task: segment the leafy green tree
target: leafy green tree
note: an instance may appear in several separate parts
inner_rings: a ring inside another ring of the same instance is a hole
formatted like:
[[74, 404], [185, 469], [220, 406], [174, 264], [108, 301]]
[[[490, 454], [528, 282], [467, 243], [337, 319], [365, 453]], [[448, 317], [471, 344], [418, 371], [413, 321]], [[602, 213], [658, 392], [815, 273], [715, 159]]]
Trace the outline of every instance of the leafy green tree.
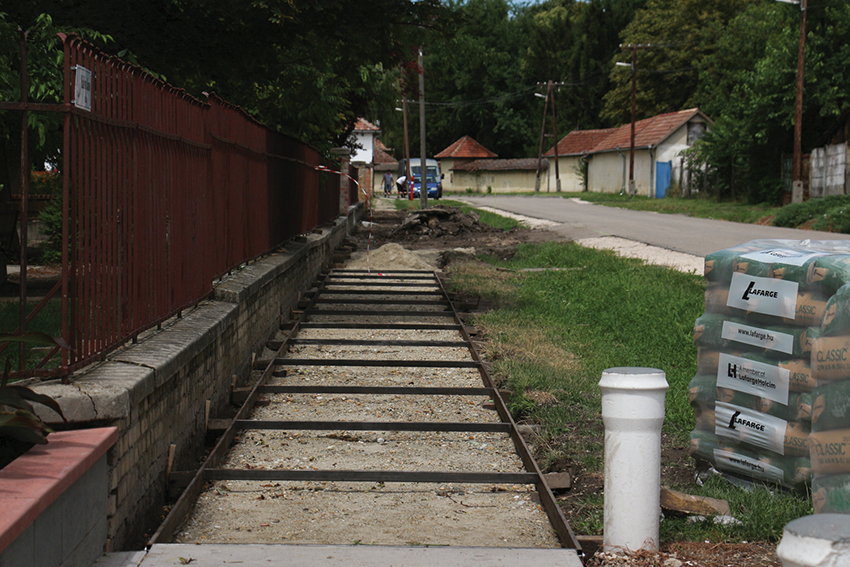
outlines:
[[[49, 15], [40, 14], [28, 29], [27, 53], [28, 65], [27, 97], [29, 102], [58, 104], [62, 102], [63, 92], [62, 76], [64, 71], [62, 46], [57, 34], [60, 30]], [[6, 15], [0, 12], [0, 100], [14, 102], [20, 101], [20, 41], [21, 33], [18, 23], [8, 19]], [[19, 112], [4, 112], [0, 118], [0, 181], [6, 193], [12, 190], [20, 191], [20, 134], [21, 120]], [[58, 113], [34, 113], [27, 113], [32, 138], [30, 150], [34, 163], [57, 159], [61, 136], [60, 129], [62, 118]], [[64, 31], [77, 34], [91, 41], [102, 44], [110, 40], [108, 36], [89, 29], [76, 28]]]
[[[524, 81], [520, 71], [520, 57], [524, 49], [522, 29], [515, 6], [506, 0], [449, 0], [446, 5], [456, 19], [453, 35], [431, 34], [425, 46], [426, 100], [435, 102], [427, 107], [428, 141], [435, 154], [465, 134], [469, 135], [489, 149], [504, 157], [518, 157], [528, 143], [533, 132], [529, 112], [534, 102], [534, 85]], [[418, 121], [418, 114], [411, 115]], [[415, 83], [412, 90], [415, 99]]]
[[[29, 102], [55, 104], [61, 103], [64, 95], [62, 78], [64, 70], [62, 43], [56, 35], [60, 31], [74, 33], [92, 42], [103, 45], [111, 39], [108, 35], [85, 28], [58, 28], [48, 14], [38, 14], [27, 27], [27, 98]], [[13, 194], [20, 194], [21, 150], [21, 113], [9, 111], [0, 113], [0, 207], [9, 210]], [[58, 164], [60, 160], [62, 114], [57, 112], [28, 112], [29, 138], [28, 154], [35, 170], [39, 170], [46, 161]], [[15, 102], [20, 101], [20, 24], [0, 11], [0, 100]], [[0, 247], [5, 247], [7, 256], [15, 256], [19, 245], [15, 228], [16, 215], [12, 214], [0, 214]]]
[[608, 88], [611, 59], [617, 48], [618, 35], [644, 0], [615, 1], [611, 0], [549, 0], [535, 5], [521, 6], [505, 0], [455, 0], [446, 6], [457, 18], [452, 37], [433, 36], [426, 48], [426, 99], [435, 103], [428, 107], [429, 143], [436, 152], [467, 133], [503, 157], [537, 156], [543, 101], [533, 96], [534, 91], [545, 92], [545, 82], [561, 83], [555, 94], [559, 135], [574, 129], [594, 128], [604, 125], [599, 116], [602, 97]]
[[[650, 0], [643, 9], [638, 11], [621, 35], [624, 48], [616, 59], [622, 62], [632, 62], [632, 52], [628, 45], [649, 46], [637, 49], [636, 119], [696, 106], [699, 83], [699, 70], [702, 60], [713, 53], [716, 44], [728, 25], [747, 5], [758, 0]], [[612, 67], [610, 73], [613, 86], [605, 96], [601, 116], [613, 123], [625, 123], [631, 119], [631, 73], [626, 69]]]
[[244, 2], [240, 0], [129, 0], [117, 3], [111, 0], [82, 0], [72, 3], [55, 0], [32, 0], [26, 3], [0, 0], [9, 5], [1, 7], [26, 24], [41, 12], [51, 13], [59, 26], [86, 26], [112, 35], [115, 52], [132, 51], [140, 63], [162, 74], [168, 81], [201, 98], [203, 92], [211, 92], [246, 109], [271, 126], [323, 148], [344, 142], [357, 116], [365, 113], [373, 96], [370, 74], [376, 64], [389, 69], [410, 58], [410, 46], [422, 28], [433, 29], [443, 25], [443, 11], [438, 0], [333, 0]]
[[613, 57], [618, 50], [620, 32], [631, 20], [636, 10], [644, 5], [644, 0], [621, 1], [605, 0], [553, 0], [528, 8], [527, 40], [528, 46], [523, 59], [523, 73], [531, 83], [551, 80], [565, 84], [557, 92], [556, 99], [559, 115], [559, 133], [577, 129], [588, 129], [610, 125], [600, 118], [603, 97], [610, 87], [610, 73]]
[[[744, 196], [752, 202], [778, 202], [784, 189], [780, 174], [783, 154], [790, 155], [793, 145], [799, 35], [799, 8], [774, 3], [750, 5], [728, 25], [713, 54], [703, 60], [697, 97], [701, 107], [717, 119], [715, 125], [694, 151], [698, 162], [705, 165], [709, 185], [721, 196], [734, 198]], [[842, 71], [850, 61], [846, 40], [850, 27], [850, 6], [809, 3], [804, 81], [802, 146], [805, 150], [829, 143], [825, 135], [850, 101], [850, 80]]]
[[796, 65], [790, 49], [794, 28], [788, 20], [786, 7], [772, 3], [750, 4], [739, 16], [731, 21], [717, 43], [714, 52], [701, 61], [700, 85], [695, 100], [716, 122], [694, 151], [698, 162], [706, 165], [707, 183], [718, 197], [738, 198], [743, 196], [752, 201], [776, 201], [776, 181], [780, 173], [780, 148], [790, 141], [788, 128], [781, 126], [789, 95], [792, 110]]

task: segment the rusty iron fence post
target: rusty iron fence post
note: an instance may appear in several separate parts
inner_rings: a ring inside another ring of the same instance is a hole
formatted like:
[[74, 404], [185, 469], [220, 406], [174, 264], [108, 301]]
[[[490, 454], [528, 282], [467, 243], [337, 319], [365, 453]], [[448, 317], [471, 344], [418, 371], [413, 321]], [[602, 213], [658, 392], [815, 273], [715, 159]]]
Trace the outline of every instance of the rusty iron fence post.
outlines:
[[[28, 114], [26, 107], [28, 100], [27, 69], [27, 31], [20, 30], [20, 101], [23, 105], [21, 133], [21, 162], [20, 166], [21, 180], [20, 231], [20, 287], [19, 326], [21, 335], [26, 332], [27, 314], [27, 278], [28, 206], [29, 172], [28, 143]], [[26, 366], [26, 349], [24, 343], [18, 343], [19, 370], [23, 371]]]

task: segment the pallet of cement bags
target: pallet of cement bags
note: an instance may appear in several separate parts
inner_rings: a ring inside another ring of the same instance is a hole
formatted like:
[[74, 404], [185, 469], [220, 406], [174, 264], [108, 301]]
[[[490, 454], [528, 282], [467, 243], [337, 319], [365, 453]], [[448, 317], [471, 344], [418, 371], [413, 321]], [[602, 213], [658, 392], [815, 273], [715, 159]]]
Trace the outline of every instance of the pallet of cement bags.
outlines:
[[[694, 339], [698, 349], [698, 372], [689, 386], [690, 401], [695, 410], [696, 426], [691, 436], [691, 455], [726, 473], [756, 481], [773, 483], [792, 488], [803, 488], [819, 477], [831, 477], [821, 492], [824, 502], [850, 501], [838, 493], [843, 490], [850, 496], [850, 446], [847, 462], [832, 460], [827, 464], [816, 453], [811, 437], [817, 441], [821, 426], [847, 430], [850, 445], [850, 403], [846, 420], [837, 416], [841, 411], [833, 404], [841, 395], [830, 389], [828, 402], [818, 395], [824, 381], [846, 382], [850, 401], [850, 285], [850, 254], [850, 241], [756, 240], [708, 255], [705, 260], [705, 314], [695, 322]], [[846, 484], [833, 477], [847, 473]], [[830, 501], [827, 494], [830, 490], [838, 495]]]

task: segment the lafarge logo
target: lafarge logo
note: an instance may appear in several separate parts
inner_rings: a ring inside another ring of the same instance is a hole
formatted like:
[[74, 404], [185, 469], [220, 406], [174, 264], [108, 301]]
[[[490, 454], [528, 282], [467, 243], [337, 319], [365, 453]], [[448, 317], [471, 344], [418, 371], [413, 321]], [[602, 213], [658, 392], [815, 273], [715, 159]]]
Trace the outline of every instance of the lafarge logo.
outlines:
[[772, 291], [755, 288], [756, 283], [755, 281], [751, 281], [742, 296], [742, 300], [748, 301], [751, 296], [757, 296], [764, 297], [777, 298], [778, 296], [776, 291]]
[[741, 413], [740, 411], [736, 411], [732, 416], [729, 423], [728, 428], [733, 430], [737, 429], [736, 425], [741, 425], [748, 428], [758, 431], [765, 432], [765, 424], [760, 423], [753, 421], [740, 417]]
[[732, 275], [727, 300], [727, 306], [748, 311], [792, 319], [796, 319], [796, 314], [799, 284], [794, 281], [761, 277], [737, 272]]

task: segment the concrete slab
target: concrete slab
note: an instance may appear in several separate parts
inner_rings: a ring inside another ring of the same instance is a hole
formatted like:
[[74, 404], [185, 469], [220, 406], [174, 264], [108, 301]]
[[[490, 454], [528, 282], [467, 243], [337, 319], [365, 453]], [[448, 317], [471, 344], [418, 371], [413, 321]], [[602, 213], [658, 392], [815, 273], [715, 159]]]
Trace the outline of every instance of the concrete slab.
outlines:
[[243, 567], [267, 567], [271, 565], [282, 567], [461, 567], [472, 565], [479, 567], [538, 567], [542, 565], [549, 567], [582, 567], [582, 563], [575, 550], [561, 549], [454, 547], [349, 546], [313, 545], [233, 544], [201, 545], [187, 544], [157, 544], [152, 547], [139, 567], [160, 567], [190, 564], [198, 567], [236, 565]]
[[114, 552], [105, 554], [96, 560], [92, 567], [139, 567], [147, 552], [141, 551], [131, 551], [129, 552]]

